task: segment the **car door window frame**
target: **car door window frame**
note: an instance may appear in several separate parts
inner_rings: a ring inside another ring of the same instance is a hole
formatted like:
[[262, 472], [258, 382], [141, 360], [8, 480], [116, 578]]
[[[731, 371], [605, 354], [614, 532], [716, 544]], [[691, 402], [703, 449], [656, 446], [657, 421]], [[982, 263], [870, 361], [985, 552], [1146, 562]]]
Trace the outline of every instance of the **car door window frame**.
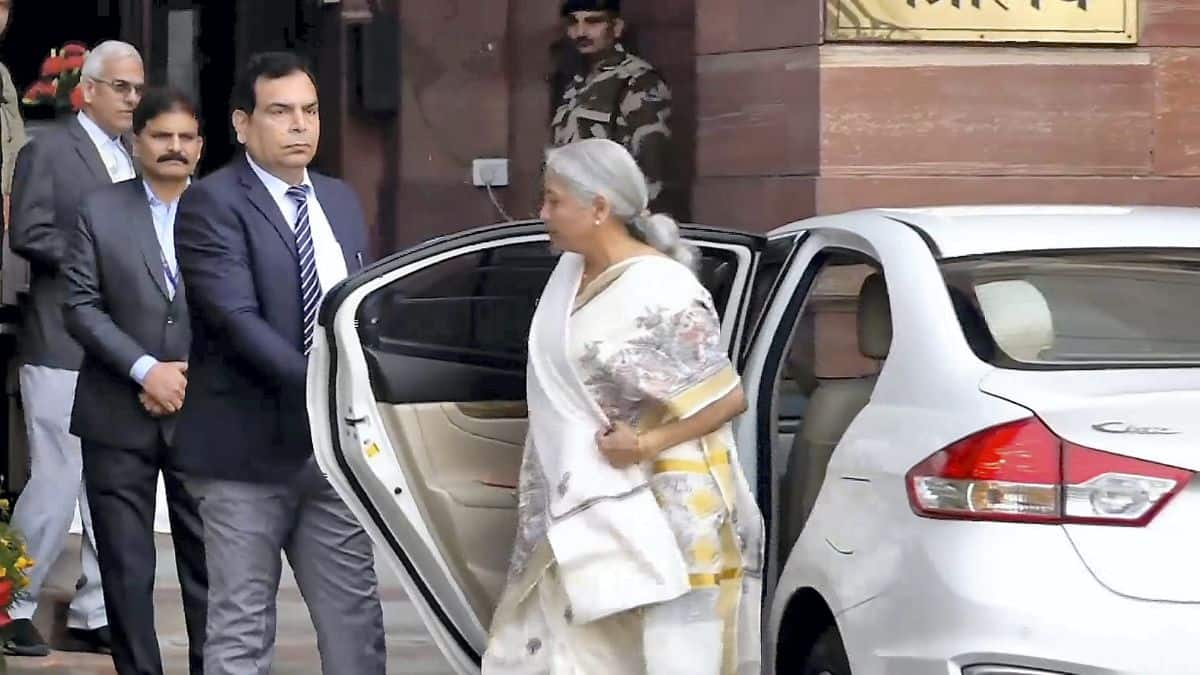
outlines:
[[[739, 369], [743, 366], [754, 343], [753, 339], [758, 333], [793, 261], [801, 248], [807, 233], [802, 230], [769, 237], [755, 268], [752, 285], [748, 290], [746, 302], [746, 315], [742, 326], [744, 335], [748, 338], [743, 341], [744, 347], [737, 352]], [[770, 285], [757, 307], [753, 296], [758, 284], [762, 281], [763, 267], [766, 258], [771, 252], [772, 245], [788, 243], [788, 249], [779, 268], [773, 275]]]
[[[754, 467], [744, 466], [767, 524], [766, 549], [771, 552], [777, 538], [777, 518], [774, 510], [777, 498], [773, 463], [774, 445], [777, 441], [777, 383], [796, 323], [811, 297], [815, 282], [830, 254], [845, 253], [872, 260], [883, 270], [882, 258], [868, 243], [849, 233], [838, 230], [813, 229], [806, 233], [798, 243], [778, 281], [749, 346], [745, 363], [745, 371], [752, 379], [747, 385], [747, 393], [754, 416], [739, 428], [737, 446], [759, 448]], [[774, 556], [768, 555], [764, 571], [768, 594], [774, 586]]]
[[[333, 316], [325, 321], [328, 335], [353, 336], [355, 349], [337, 349], [329, 365], [329, 402], [331, 439], [340, 469], [359, 501], [367, 508], [374, 526], [393, 550], [406, 552], [399, 558], [430, 609], [435, 613], [461, 652], [472, 655], [478, 663], [479, 652], [476, 645], [486, 644], [487, 633], [455, 579], [450, 563], [445, 558], [419, 509], [415, 515], [402, 516], [402, 520], [413, 525], [424, 544], [421, 552], [405, 551], [391, 529], [376, 500], [367, 494], [365, 482], [348, 463], [345, 438], [354, 433], [356, 445], [375, 448], [369, 461], [391, 462], [384, 469], [374, 471], [373, 479], [379, 483], [387, 483], [395, 496], [416, 494], [407, 483], [408, 478], [386, 431], [387, 427], [376, 405], [365, 351], [358, 337], [358, 309], [369, 295], [395, 281], [453, 258], [492, 248], [544, 241], [549, 238], [543, 232], [480, 241], [460, 247], [453, 247], [387, 271], [348, 290], [329, 311]], [[410, 556], [426, 552], [433, 559], [415, 563]], [[440, 575], [431, 582], [425, 569], [434, 565]], [[357, 384], [342, 386], [341, 379], [350, 377], [352, 372]], [[350, 401], [340, 400], [339, 393], [349, 391]], [[343, 341], [335, 339], [334, 344], [343, 345]]]

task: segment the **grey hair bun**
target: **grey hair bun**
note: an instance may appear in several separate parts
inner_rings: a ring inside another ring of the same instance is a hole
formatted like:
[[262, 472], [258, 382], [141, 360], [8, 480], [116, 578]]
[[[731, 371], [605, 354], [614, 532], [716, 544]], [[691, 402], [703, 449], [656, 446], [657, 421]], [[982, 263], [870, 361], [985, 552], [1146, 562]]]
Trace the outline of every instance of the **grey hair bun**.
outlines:
[[564, 181], [579, 200], [585, 203], [598, 196], [603, 197], [610, 205], [613, 215], [625, 223], [631, 236], [696, 271], [699, 253], [681, 241], [678, 223], [670, 216], [663, 214], [652, 214], [647, 207], [650, 197], [644, 174], [629, 151], [621, 145], [608, 139], [592, 138], [548, 150], [546, 154], [546, 170]]
[[630, 234], [637, 239], [681, 263], [690, 269], [695, 270], [698, 260], [698, 252], [692, 247], [682, 241], [678, 224], [672, 217], [661, 213], [653, 214], [648, 211], [644, 211], [632, 219], [629, 224]]

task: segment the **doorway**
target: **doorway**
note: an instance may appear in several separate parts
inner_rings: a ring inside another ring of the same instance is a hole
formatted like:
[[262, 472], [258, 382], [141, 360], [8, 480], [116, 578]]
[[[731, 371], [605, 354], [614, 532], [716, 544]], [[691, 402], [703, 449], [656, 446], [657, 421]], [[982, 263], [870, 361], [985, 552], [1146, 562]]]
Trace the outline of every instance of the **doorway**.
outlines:
[[239, 150], [231, 128], [229, 103], [233, 85], [240, 67], [253, 52], [282, 49], [294, 50], [312, 56], [310, 50], [316, 30], [316, 18], [308, 3], [298, 3], [293, 0], [155, 0], [150, 20], [154, 46], [148, 64], [148, 73], [152, 82], [166, 82], [187, 92], [195, 99], [199, 107], [206, 149], [198, 170], [199, 175], [205, 175], [230, 161]]

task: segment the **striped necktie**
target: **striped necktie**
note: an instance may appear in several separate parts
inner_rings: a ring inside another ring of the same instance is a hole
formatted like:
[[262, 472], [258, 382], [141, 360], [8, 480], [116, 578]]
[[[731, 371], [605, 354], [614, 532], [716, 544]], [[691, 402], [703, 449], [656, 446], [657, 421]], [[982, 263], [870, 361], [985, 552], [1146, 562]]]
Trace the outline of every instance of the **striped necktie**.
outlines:
[[319, 280], [309, 218], [308, 200], [310, 189], [308, 185], [290, 186], [285, 194], [298, 206], [294, 230], [299, 258], [299, 276], [303, 314], [303, 335], [305, 356], [311, 351], [317, 315], [322, 295], [322, 291]]

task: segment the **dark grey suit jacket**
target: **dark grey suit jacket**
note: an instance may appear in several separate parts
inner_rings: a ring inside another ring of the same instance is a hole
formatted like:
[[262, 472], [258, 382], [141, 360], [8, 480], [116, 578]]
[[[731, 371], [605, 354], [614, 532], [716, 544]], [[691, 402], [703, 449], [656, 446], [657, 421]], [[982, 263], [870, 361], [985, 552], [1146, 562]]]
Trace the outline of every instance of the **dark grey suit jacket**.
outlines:
[[10, 245], [13, 252], [28, 260], [31, 265], [30, 296], [28, 305], [23, 308], [23, 329], [20, 343], [21, 363], [73, 370], [79, 369], [82, 356], [80, 346], [68, 335], [64, 327], [61, 308], [66, 296], [66, 283], [61, 271], [67, 252], [68, 240], [77, 223], [79, 205], [85, 196], [97, 188], [111, 185], [111, 179], [96, 148], [76, 118], [72, 118], [59, 128], [42, 132], [19, 152], [15, 169], [13, 202], [11, 208]]
[[151, 449], [172, 440], [175, 418], [156, 419], [147, 414], [138, 399], [139, 385], [129, 376], [132, 365], [146, 353], [162, 361], [186, 361], [191, 338], [184, 288], [181, 284], [171, 300], [162, 268], [159, 245], [144, 184], [140, 178], [97, 189], [83, 200], [64, 269], [68, 292], [63, 312], [68, 332], [83, 346], [84, 356], [75, 395], [71, 432], [83, 439], [127, 449]]

